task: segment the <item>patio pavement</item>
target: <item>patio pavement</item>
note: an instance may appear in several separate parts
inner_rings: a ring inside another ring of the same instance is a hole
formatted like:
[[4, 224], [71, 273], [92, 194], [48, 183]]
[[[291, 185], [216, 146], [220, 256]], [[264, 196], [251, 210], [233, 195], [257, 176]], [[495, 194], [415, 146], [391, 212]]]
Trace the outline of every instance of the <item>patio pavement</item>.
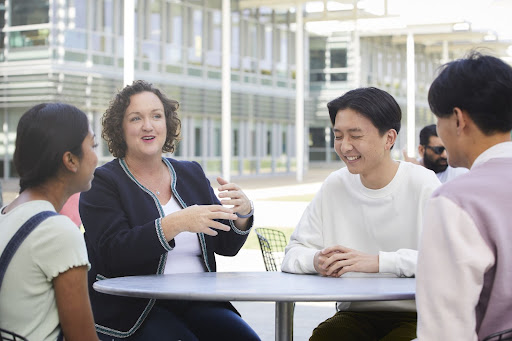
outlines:
[[[255, 210], [255, 226], [262, 226], [276, 228], [295, 227], [308, 203], [299, 201], [275, 201], [275, 198], [313, 194], [317, 192], [325, 178], [341, 164], [338, 163], [327, 166], [310, 168], [304, 176], [303, 182], [298, 183], [294, 175], [281, 175], [269, 177], [247, 178], [239, 178], [233, 177], [232, 182], [237, 183], [254, 202]], [[313, 329], [320, 323], [335, 313], [335, 302], [300, 302], [295, 304], [294, 323], [294, 340], [299, 341], [308, 340]], [[275, 304], [271, 302], [232, 302], [243, 317], [259, 335], [263, 341], [275, 341]], [[218, 271], [266, 271], [260, 250], [243, 249], [234, 257], [228, 257], [216, 256]]]

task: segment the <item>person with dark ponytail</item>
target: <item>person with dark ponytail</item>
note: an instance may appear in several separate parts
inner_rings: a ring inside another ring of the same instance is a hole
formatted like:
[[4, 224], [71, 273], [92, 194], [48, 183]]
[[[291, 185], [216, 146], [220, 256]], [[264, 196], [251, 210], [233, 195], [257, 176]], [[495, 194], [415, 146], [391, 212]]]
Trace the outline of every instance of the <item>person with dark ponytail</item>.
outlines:
[[68, 217], [56, 214], [72, 194], [89, 190], [97, 162], [95, 137], [90, 128], [87, 116], [76, 107], [61, 103], [45, 103], [34, 106], [23, 115], [18, 123], [14, 157], [14, 165], [20, 177], [20, 195], [0, 211], [0, 254], [0, 328], [7, 329], [30, 340], [56, 340], [64, 338], [68, 341], [79, 340], [98, 340], [88, 296], [87, 271], [90, 266], [83, 236], [77, 227]]

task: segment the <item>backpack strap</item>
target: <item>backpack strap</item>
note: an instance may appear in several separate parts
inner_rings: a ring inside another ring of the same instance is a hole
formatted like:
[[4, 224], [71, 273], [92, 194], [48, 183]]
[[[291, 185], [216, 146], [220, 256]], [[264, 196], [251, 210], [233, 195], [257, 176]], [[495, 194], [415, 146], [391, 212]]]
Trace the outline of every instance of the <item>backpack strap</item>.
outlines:
[[21, 226], [8, 243], [6, 247], [2, 253], [0, 257], [0, 289], [8, 266], [14, 255], [19, 247], [28, 235], [42, 222], [49, 217], [59, 214], [53, 211], [52, 211], [42, 211], [29, 219]]

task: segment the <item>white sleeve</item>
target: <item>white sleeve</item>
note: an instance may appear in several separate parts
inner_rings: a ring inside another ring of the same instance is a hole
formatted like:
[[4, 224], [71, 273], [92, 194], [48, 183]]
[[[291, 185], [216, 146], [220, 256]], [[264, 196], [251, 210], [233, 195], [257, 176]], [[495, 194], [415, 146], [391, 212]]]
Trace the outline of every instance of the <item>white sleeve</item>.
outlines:
[[[379, 273], [392, 273], [400, 277], [412, 277], [416, 275], [417, 267], [418, 251], [413, 249], [400, 249], [394, 252], [379, 252]], [[415, 226], [410, 227], [418, 230], [418, 237], [420, 236], [423, 223], [423, 218], [428, 201], [432, 194], [441, 184], [436, 176], [433, 172], [430, 172], [429, 177], [425, 178], [419, 190], [418, 197], [418, 208], [417, 215], [415, 219], [416, 223]]]
[[470, 216], [452, 201], [444, 197], [437, 197], [429, 200], [424, 220], [424, 227], [419, 251], [417, 275], [417, 288], [416, 297], [418, 316], [418, 340], [465, 340], [470, 341], [477, 340], [475, 310], [478, 303], [483, 284], [484, 274], [495, 262], [494, 255], [483, 239]]
[[392, 273], [400, 277], [410, 277], [414, 276], [416, 272], [416, 268], [418, 253], [418, 251], [410, 249], [400, 249], [395, 252], [389, 252], [379, 251], [379, 273]]
[[285, 272], [307, 274], [316, 273], [314, 266], [314, 257], [316, 252], [324, 248], [323, 241], [321, 211], [321, 197], [323, 192], [321, 188], [320, 190], [305, 210], [297, 226], [291, 236], [290, 241], [285, 250], [285, 255], [280, 269]]
[[67, 216], [57, 215], [58, 216], [48, 218], [39, 225], [35, 232], [37, 237], [32, 245], [32, 254], [34, 261], [46, 275], [48, 281], [52, 280], [60, 274], [74, 267], [86, 266], [90, 268], [84, 237], [77, 226]]

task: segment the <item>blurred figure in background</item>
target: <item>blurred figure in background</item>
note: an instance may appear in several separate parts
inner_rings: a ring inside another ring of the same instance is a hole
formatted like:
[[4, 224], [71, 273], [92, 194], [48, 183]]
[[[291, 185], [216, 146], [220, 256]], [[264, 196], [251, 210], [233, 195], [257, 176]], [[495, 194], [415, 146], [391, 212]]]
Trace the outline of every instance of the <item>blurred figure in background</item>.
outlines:
[[435, 172], [439, 180], [444, 183], [464, 173], [468, 172], [468, 168], [460, 167], [455, 168], [448, 165], [448, 156], [442, 140], [438, 136], [436, 126], [435, 124], [425, 126], [421, 131], [420, 130], [418, 151], [420, 158], [417, 160], [408, 156], [405, 150], [403, 151], [405, 161], [420, 164], [429, 169]]

